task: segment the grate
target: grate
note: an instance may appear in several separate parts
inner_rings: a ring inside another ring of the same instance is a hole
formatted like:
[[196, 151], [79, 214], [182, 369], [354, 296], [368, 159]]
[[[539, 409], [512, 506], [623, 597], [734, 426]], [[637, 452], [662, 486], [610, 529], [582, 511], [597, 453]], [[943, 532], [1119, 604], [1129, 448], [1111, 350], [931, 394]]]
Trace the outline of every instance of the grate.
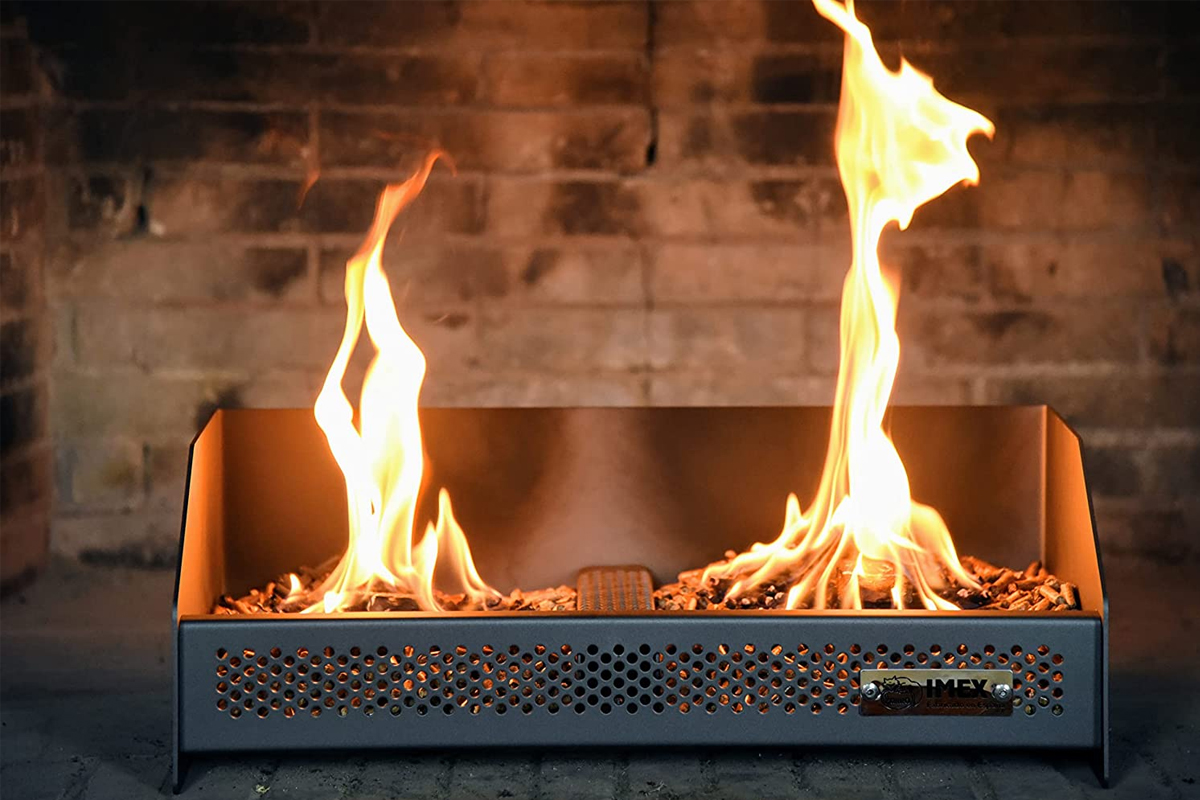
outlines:
[[858, 704], [858, 671], [863, 668], [1012, 669], [1016, 705], [1027, 717], [1039, 713], [1063, 715], [1064, 657], [1044, 644], [1033, 648], [931, 644], [919, 650], [915, 646], [809, 645], [667, 645], [658, 649], [644, 643], [634, 648], [561, 645], [456, 647], [352, 647], [339, 651], [332, 647], [233, 651], [216, 650], [216, 708], [235, 719], [359, 714], [421, 717], [431, 714], [469, 714], [652, 713], [748, 714], [845, 713]]
[[646, 568], [639, 566], [622, 566], [618, 567], [598, 567], [581, 570], [577, 578], [578, 610], [583, 611], [653, 611], [653, 577]]

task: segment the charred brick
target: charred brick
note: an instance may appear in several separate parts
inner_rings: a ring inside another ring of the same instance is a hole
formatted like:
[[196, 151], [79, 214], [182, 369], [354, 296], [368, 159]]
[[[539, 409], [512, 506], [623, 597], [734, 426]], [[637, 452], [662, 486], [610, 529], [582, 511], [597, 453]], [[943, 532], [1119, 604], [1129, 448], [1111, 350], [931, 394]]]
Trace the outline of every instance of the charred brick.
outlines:
[[1177, 300], [1191, 291], [1190, 280], [1187, 270], [1180, 261], [1172, 258], [1163, 258], [1161, 264], [1162, 278], [1166, 293], [1170, 299]]
[[738, 150], [742, 158], [749, 163], [759, 165], [826, 165], [834, 163], [832, 145], [835, 122], [833, 115], [802, 112], [785, 112], [774, 111], [739, 115], [733, 120]]
[[553, 271], [557, 265], [558, 255], [556, 251], [544, 248], [537, 248], [530, 256], [526, 265], [521, 273], [521, 279], [525, 285], [532, 286], [536, 284], [546, 275]]
[[840, 68], [835, 60], [805, 55], [785, 54], [765, 54], [754, 58], [751, 75], [753, 100], [763, 103], [781, 103], [814, 104], [837, 103], [840, 92]]
[[46, 434], [46, 416], [45, 412], [46, 396], [44, 387], [34, 386], [17, 391], [4, 393], [0, 398], [0, 454], [6, 456], [33, 442], [43, 438]]
[[0, 95], [8, 99], [31, 93], [34, 88], [32, 51], [28, 42], [16, 37], [0, 37]]
[[307, 254], [302, 250], [252, 249], [246, 253], [253, 274], [252, 282], [257, 289], [273, 297], [282, 297], [290, 286], [305, 275], [307, 271]]
[[0, 111], [0, 167], [20, 167], [34, 165], [41, 161], [41, 142], [39, 136], [41, 117], [41, 110], [32, 106], [27, 108], [7, 109]]
[[566, 182], [556, 184], [552, 187], [549, 201], [545, 210], [544, 225], [546, 229], [559, 231], [565, 234], [635, 235], [639, 227], [640, 204], [636, 194], [622, 185], [614, 182]]
[[235, 409], [244, 407], [244, 402], [242, 394], [242, 387], [235, 385], [229, 385], [218, 391], [215, 396], [200, 403], [196, 408], [193, 420], [193, 428], [198, 431], [203, 429], [212, 415], [220, 409]]
[[0, 326], [0, 386], [9, 386], [34, 374], [39, 366], [39, 332], [35, 322], [27, 318], [7, 322]]

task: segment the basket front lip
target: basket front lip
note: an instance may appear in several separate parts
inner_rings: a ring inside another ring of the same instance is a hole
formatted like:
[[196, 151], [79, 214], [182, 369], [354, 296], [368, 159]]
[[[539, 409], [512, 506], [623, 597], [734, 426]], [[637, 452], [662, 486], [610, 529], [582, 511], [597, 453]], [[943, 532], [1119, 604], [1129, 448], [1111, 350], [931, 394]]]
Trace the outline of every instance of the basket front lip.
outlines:
[[304, 622], [333, 625], [342, 622], [371, 621], [443, 621], [448, 623], [468, 621], [536, 619], [570, 621], [585, 619], [601, 619], [605, 620], [634, 619], [638, 620], [659, 619], [673, 624], [681, 621], [728, 620], [751, 617], [757, 619], [852, 619], [881, 621], [896, 620], [958, 619], [971, 621], [990, 620], [1019, 622], [1087, 619], [1099, 621], [1103, 618], [1097, 611], [1083, 609], [1060, 612], [992, 611], [969, 610], [949, 611], [879, 609], [868, 611], [834, 609], [822, 610], [804, 609], [786, 610], [748, 609], [688, 611], [534, 611], [392, 612], [278, 613], [226, 615], [222, 614], [184, 615], [179, 618], [180, 624], [191, 622], [242, 622], [254, 624]]

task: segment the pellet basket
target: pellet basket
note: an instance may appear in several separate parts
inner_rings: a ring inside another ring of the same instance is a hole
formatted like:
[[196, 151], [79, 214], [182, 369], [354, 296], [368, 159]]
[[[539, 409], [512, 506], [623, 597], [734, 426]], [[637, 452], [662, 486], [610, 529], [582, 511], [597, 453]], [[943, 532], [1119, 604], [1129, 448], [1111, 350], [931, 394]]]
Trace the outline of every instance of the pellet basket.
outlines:
[[[1108, 608], [1079, 439], [1052, 409], [1037, 407], [901, 407], [889, 412], [890, 431], [908, 469], [914, 498], [941, 511], [960, 551], [1017, 569], [1040, 557], [1050, 571], [1078, 586], [1082, 610], [1065, 612], [796, 611], [483, 613], [358, 613], [221, 617], [208, 613], [221, 593], [239, 594], [303, 565], [319, 564], [346, 547], [345, 491], [340, 474], [310, 410], [219, 410], [191, 447], [175, 604], [174, 781], [179, 790], [186, 757], [211, 752], [505, 746], [761, 746], [872, 745], [1058, 749], [1091, 754], [1102, 782], [1108, 778]], [[789, 490], [809, 498], [819, 477], [830, 422], [828, 408], [714, 408], [424, 409], [421, 414], [428, 463], [419, 519], [436, 514], [436, 489], [447, 487], [484, 579], [503, 590], [573, 583], [580, 568], [611, 564], [644, 564], [659, 582], [778, 534]], [[860, 672], [885, 666], [892, 669], [1007, 670], [1013, 674], [1013, 708], [1006, 715], [872, 716], [861, 714]]]

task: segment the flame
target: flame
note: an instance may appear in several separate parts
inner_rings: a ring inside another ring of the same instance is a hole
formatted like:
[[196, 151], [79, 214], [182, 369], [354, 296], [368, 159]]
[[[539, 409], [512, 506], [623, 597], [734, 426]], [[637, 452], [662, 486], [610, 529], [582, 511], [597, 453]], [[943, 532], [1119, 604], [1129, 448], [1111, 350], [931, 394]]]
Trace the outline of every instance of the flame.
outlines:
[[734, 580], [726, 596], [735, 598], [768, 581], [790, 583], [786, 606], [825, 608], [833, 596], [842, 608], [863, 608], [864, 592], [881, 592], [896, 608], [905, 608], [908, 589], [925, 608], [950, 610], [958, 607], [937, 594], [949, 581], [978, 590], [978, 584], [961, 566], [947, 527], [936, 510], [912, 501], [905, 467], [882, 426], [899, 359], [899, 340], [895, 330], [898, 289], [884, 279], [878, 257], [879, 240], [886, 226], [893, 222], [906, 229], [916, 209], [961, 182], [976, 184], [980, 174], [965, 145], [972, 133], [993, 134], [993, 123], [977, 112], [952, 102], [934, 90], [932, 80], [903, 60], [897, 73], [886, 69], [876, 52], [869, 29], [855, 15], [853, 1], [813, 0], [818, 12], [845, 32], [843, 79], [836, 138], [837, 164], [850, 211], [853, 261], [844, 284], [840, 328], [841, 356], [830, 437], [822, 479], [807, 516], [794, 495], [788, 497], [784, 528], [776, 540], [706, 568], [704, 577]]
[[[382, 261], [384, 242], [397, 215], [420, 194], [436, 161], [445, 154], [434, 150], [407, 181], [386, 186], [379, 198], [373, 221], [362, 246], [346, 265], [345, 292], [347, 311], [344, 333], [313, 410], [346, 481], [350, 535], [346, 552], [325, 581], [314, 591], [322, 599], [305, 610], [331, 612], [343, 609], [365, 592], [377, 589], [411, 596], [423, 610], [441, 610], [434, 592], [434, 571], [441, 551], [453, 585], [479, 603], [500, 595], [478, 577], [465, 536], [453, 516], [447, 492], [440, 491], [439, 516], [414, 547], [415, 512], [425, 467], [417, 405], [426, 367], [425, 357], [400, 324]], [[347, 367], [365, 322], [375, 354], [366, 372], [360, 398], [360, 425], [355, 426], [354, 411], [341, 386]]]

